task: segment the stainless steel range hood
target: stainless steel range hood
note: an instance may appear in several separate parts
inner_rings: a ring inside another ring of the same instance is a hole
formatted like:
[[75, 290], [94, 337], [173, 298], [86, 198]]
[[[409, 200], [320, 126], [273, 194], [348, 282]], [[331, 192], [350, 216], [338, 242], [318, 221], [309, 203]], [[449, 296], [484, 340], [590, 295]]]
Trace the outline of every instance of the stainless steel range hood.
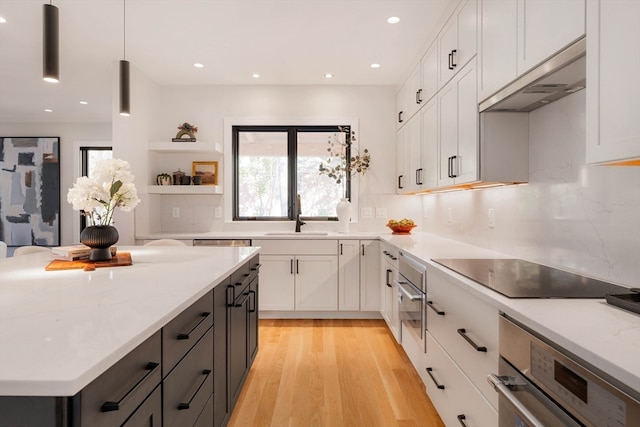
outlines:
[[480, 103], [479, 108], [480, 112], [491, 111], [529, 112], [541, 107], [586, 87], [586, 39], [582, 38], [573, 44], [527, 73], [517, 79], [486, 100]]

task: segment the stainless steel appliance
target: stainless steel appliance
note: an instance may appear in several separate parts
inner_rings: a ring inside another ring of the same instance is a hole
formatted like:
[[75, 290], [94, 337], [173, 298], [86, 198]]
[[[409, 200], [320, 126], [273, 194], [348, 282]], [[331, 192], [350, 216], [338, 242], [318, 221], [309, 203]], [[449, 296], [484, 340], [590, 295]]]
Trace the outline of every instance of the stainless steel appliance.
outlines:
[[499, 427], [558, 427], [563, 426], [614, 427], [628, 427], [640, 425], [640, 400], [639, 393], [612, 379], [607, 379], [573, 355], [506, 317], [500, 317], [500, 361], [498, 374], [489, 374], [487, 379], [499, 395]]
[[234, 247], [238, 247], [251, 246], [251, 239], [193, 239], [193, 246], [223, 246], [227, 247], [229, 246]]
[[510, 298], [604, 298], [608, 294], [618, 294], [628, 292], [627, 288], [554, 268], [519, 259], [433, 259], [433, 261]]
[[399, 259], [399, 276], [395, 284], [398, 290], [399, 316], [401, 320], [402, 328], [402, 335], [406, 332], [410, 333], [419, 341], [423, 343], [422, 348], [424, 348], [426, 324], [425, 301], [426, 288], [425, 283], [426, 267], [414, 260], [401, 253]]

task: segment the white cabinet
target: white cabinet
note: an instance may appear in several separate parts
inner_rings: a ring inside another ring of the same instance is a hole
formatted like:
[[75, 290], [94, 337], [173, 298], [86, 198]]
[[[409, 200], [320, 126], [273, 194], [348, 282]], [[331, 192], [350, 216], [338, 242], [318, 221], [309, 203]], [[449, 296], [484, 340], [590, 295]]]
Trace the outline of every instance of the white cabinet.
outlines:
[[254, 239], [251, 244], [262, 247], [260, 258], [262, 264], [260, 278], [260, 297], [259, 304], [260, 310], [287, 311], [293, 310], [302, 311], [336, 311], [338, 307], [338, 270], [337, 249], [336, 240], [266, 240]]
[[401, 342], [401, 328], [398, 309], [397, 290], [395, 283], [398, 279], [398, 260], [399, 254], [397, 249], [383, 242], [380, 249], [380, 311], [384, 319], [397, 342]]
[[415, 114], [419, 107], [420, 102], [419, 101], [421, 82], [421, 71], [419, 63], [412, 71], [408, 78], [398, 92], [396, 99], [397, 117], [397, 128], [403, 127], [414, 114]]
[[419, 173], [419, 183], [422, 190], [436, 189], [438, 182], [438, 146], [439, 140], [438, 117], [438, 99], [435, 97], [428, 102], [420, 112], [421, 124], [421, 154], [420, 152], [421, 163]]
[[585, 32], [585, 0], [518, 0], [518, 49], [517, 67], [518, 75], [521, 75], [565, 47], [584, 36]]
[[418, 184], [421, 165], [421, 118], [419, 114], [412, 117], [402, 130], [398, 132], [397, 150], [398, 180], [398, 193], [406, 193], [415, 192], [422, 187]]
[[439, 158], [438, 187], [444, 187], [466, 183], [477, 180], [478, 172], [478, 115], [476, 71], [475, 58], [445, 87], [438, 93], [439, 123]]
[[[396, 189], [396, 193], [401, 194], [406, 192], [407, 174], [405, 170], [406, 157], [405, 152], [405, 128], [399, 129], [396, 134], [396, 184], [395, 182]], [[407, 164], [407, 168], [409, 167]]]
[[339, 267], [338, 280], [338, 311], [379, 311], [379, 295], [378, 291], [379, 275], [379, 259], [378, 242], [374, 240], [342, 240], [338, 241], [339, 252], [338, 263]]
[[439, 88], [444, 87], [450, 79], [456, 75], [476, 54], [476, 45], [477, 37], [476, 32], [477, 26], [476, 19], [477, 17], [475, 0], [469, 0], [461, 2], [450, 19], [447, 22], [439, 34], [438, 39], [439, 61]]
[[640, 3], [636, 0], [592, 0], [587, 3], [587, 81], [586, 118], [587, 142], [586, 163], [591, 164], [627, 164], [640, 165], [640, 86], [640, 55], [638, 43], [640, 39]]
[[421, 60], [420, 66], [421, 70], [421, 86], [418, 92], [418, 100], [420, 105], [426, 104], [429, 100], [435, 96], [438, 90], [438, 47], [437, 42], [434, 41], [426, 51]]

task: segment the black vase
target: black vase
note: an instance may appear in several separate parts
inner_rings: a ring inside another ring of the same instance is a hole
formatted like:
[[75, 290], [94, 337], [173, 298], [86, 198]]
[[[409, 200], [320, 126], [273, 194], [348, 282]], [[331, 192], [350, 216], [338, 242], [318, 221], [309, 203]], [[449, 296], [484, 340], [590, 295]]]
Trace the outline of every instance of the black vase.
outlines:
[[99, 225], [95, 226], [89, 226], [81, 231], [80, 238], [81, 243], [91, 248], [89, 258], [90, 261], [106, 261], [111, 260], [112, 256], [111, 257], [110, 247], [118, 241], [119, 237], [118, 231], [115, 227], [108, 225]]

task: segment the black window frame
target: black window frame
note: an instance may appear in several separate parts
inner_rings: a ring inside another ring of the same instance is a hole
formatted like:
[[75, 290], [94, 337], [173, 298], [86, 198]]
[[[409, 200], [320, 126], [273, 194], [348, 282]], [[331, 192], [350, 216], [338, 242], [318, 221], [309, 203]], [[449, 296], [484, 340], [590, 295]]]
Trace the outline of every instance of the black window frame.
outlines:
[[[79, 148], [80, 152], [80, 176], [88, 176], [88, 167], [89, 151], [113, 151], [113, 146], [82, 146]], [[80, 232], [82, 232], [87, 225], [87, 221], [85, 216], [80, 213]]]
[[[280, 221], [296, 219], [297, 179], [297, 139], [299, 132], [332, 132], [337, 133], [342, 132], [346, 134], [346, 138], [348, 142], [351, 130], [350, 125], [232, 125], [232, 132], [232, 207], [232, 221]], [[239, 211], [239, 159], [238, 155], [239, 145], [239, 136], [240, 132], [287, 132], [288, 189], [287, 194], [287, 216], [271, 217], [242, 217], [238, 215]], [[351, 201], [351, 177], [349, 171], [345, 175], [345, 197]], [[337, 217], [318, 217], [301, 215], [301, 219], [312, 221], [337, 221]], [[348, 159], [351, 153], [351, 145], [347, 143], [345, 153]]]

